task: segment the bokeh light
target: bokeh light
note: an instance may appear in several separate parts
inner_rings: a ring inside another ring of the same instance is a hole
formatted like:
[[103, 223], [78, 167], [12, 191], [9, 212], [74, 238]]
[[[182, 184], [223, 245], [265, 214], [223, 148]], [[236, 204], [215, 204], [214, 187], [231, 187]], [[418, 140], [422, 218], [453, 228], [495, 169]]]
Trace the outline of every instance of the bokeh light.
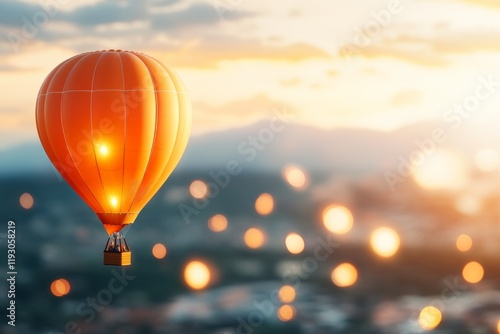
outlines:
[[472, 215], [477, 214], [480, 210], [482, 206], [480, 199], [474, 196], [468, 195], [463, 195], [459, 197], [458, 197], [455, 202], [455, 208], [461, 213], [467, 215]]
[[268, 215], [273, 212], [274, 206], [274, 200], [273, 196], [267, 193], [262, 193], [257, 199], [255, 203], [255, 208], [258, 213], [263, 216]]
[[497, 323], [497, 333], [500, 334], [500, 319]]
[[257, 228], [250, 228], [245, 232], [244, 237], [244, 241], [246, 245], [250, 248], [255, 249], [262, 247], [265, 242], [266, 237], [263, 231]]
[[424, 161], [413, 169], [413, 176], [418, 185], [426, 189], [457, 189], [463, 186], [467, 179], [467, 169], [465, 163], [462, 158], [452, 152], [440, 150], [436, 150], [433, 154], [423, 157]]
[[284, 178], [287, 182], [291, 186], [296, 189], [303, 189], [307, 186], [308, 178], [304, 170], [296, 166], [289, 166], [284, 169], [282, 174]]
[[51, 285], [50, 288], [52, 294], [57, 297], [61, 297], [69, 293], [70, 291], [70, 286], [69, 282], [65, 279], [60, 279], [54, 280]]
[[349, 209], [343, 206], [337, 205], [333, 205], [326, 208], [323, 212], [323, 222], [325, 227], [330, 231], [337, 234], [344, 234], [350, 231], [353, 225], [353, 218], [352, 214]]
[[204, 263], [200, 261], [190, 261], [186, 266], [184, 270], [184, 279], [187, 285], [191, 288], [195, 290], [200, 290], [205, 288], [209, 284], [211, 277], [211, 273], [209, 267]]
[[167, 254], [167, 249], [163, 244], [159, 243], [158, 243], [153, 246], [152, 251], [153, 256], [158, 259], [164, 259]]
[[457, 249], [462, 252], [466, 252], [470, 250], [472, 247], [473, 242], [472, 241], [471, 237], [466, 234], [461, 234], [461, 235], [457, 237], [456, 244]]
[[400, 244], [400, 238], [397, 232], [391, 228], [387, 227], [381, 227], [373, 231], [370, 238], [370, 244], [374, 252], [378, 255], [382, 257], [391, 257], [398, 251]]
[[462, 274], [465, 281], [472, 284], [478, 283], [483, 279], [484, 275], [484, 270], [483, 266], [479, 263], [474, 261], [471, 261], [465, 265], [462, 271]]
[[421, 327], [426, 330], [432, 330], [434, 329], [441, 323], [442, 319], [442, 314], [440, 310], [433, 306], [425, 306], [421, 311], [419, 315], [419, 319], [418, 320]]
[[296, 295], [296, 291], [295, 290], [292, 286], [288, 285], [283, 285], [280, 289], [278, 293], [278, 297], [281, 302], [286, 304], [288, 303], [292, 303], [295, 299]]
[[200, 180], [196, 180], [191, 183], [189, 187], [189, 191], [192, 197], [199, 199], [205, 198], [208, 192], [208, 187], [205, 182], [204, 182]]
[[19, 201], [20, 205], [25, 209], [30, 209], [32, 208], [34, 204], [34, 200], [31, 194], [27, 193], [24, 193], [20, 196]]
[[279, 308], [277, 313], [279, 320], [285, 322], [289, 321], [293, 319], [295, 315], [295, 309], [290, 305], [284, 305]]
[[209, 229], [214, 232], [221, 232], [225, 230], [226, 230], [228, 223], [227, 219], [224, 215], [220, 214], [215, 215], [209, 219], [208, 224]]
[[292, 232], [287, 235], [285, 239], [285, 244], [288, 251], [292, 254], [299, 254], [304, 250], [305, 246], [304, 240], [303, 239], [299, 234]]
[[483, 172], [490, 172], [498, 169], [500, 165], [500, 156], [496, 150], [489, 148], [483, 148], [476, 153], [475, 160], [475, 164], [478, 169]]
[[342, 263], [332, 270], [331, 277], [332, 282], [339, 287], [347, 287], [351, 286], [355, 284], [358, 278], [358, 273], [356, 267], [349, 263]]

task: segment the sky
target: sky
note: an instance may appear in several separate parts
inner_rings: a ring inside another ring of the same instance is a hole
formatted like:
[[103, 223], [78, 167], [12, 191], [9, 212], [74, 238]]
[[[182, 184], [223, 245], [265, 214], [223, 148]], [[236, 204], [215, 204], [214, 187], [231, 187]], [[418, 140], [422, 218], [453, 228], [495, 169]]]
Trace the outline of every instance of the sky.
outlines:
[[[296, 115], [295, 122], [322, 128], [363, 128], [386, 131], [421, 122], [441, 120], [455, 103], [460, 103], [474, 92], [481, 79], [500, 82], [500, 3], [495, 0], [321, 0], [313, 1], [285, 0], [272, 1], [256, 0], [118, 0], [113, 1], [26, 0], [24, 1], [0, 1], [0, 149], [37, 138], [34, 116], [37, 93], [46, 75], [61, 62], [78, 53], [106, 49], [123, 49], [144, 52], [162, 60], [175, 68], [187, 87], [193, 106], [193, 134], [200, 134], [248, 125], [263, 118], [272, 117], [275, 111], [285, 109]], [[488, 98], [481, 101], [472, 121], [494, 132], [500, 123], [500, 88], [495, 86]]]

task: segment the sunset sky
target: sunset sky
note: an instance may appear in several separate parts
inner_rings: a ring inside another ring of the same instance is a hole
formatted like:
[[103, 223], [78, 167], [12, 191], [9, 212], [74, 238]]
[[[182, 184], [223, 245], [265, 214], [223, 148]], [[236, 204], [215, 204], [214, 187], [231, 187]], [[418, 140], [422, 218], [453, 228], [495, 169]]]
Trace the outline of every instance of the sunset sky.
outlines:
[[[405, 125], [428, 120], [439, 120], [456, 103], [460, 103], [475, 91], [480, 77], [500, 80], [500, 2], [493, 0], [439, 0], [399, 1], [359, 0], [351, 1], [329, 0], [316, 1], [210, 0], [138, 0], [110, 1], [27, 0], [0, 2], [0, 147], [7, 147], [20, 142], [36, 139], [34, 109], [37, 92], [45, 77], [55, 66], [69, 57], [82, 52], [105, 49], [126, 49], [140, 51], [161, 59], [175, 68], [185, 83], [193, 104], [193, 134], [247, 125], [273, 114], [273, 109], [286, 109], [297, 114], [296, 122], [324, 128], [358, 127], [389, 131]], [[500, 124], [500, 86], [498, 91], [482, 102], [471, 121], [495, 130]], [[359, 36], [368, 29], [371, 37]], [[43, 10], [40, 4], [46, 4], [48, 9]], [[380, 23], [374, 20], [378, 14]]]

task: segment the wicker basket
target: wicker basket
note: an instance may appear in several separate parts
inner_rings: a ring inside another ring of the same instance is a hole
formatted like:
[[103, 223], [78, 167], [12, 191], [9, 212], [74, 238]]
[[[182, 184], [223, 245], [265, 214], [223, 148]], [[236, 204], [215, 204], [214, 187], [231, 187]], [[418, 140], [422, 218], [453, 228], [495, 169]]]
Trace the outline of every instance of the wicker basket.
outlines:
[[122, 252], [118, 252], [104, 251], [104, 265], [125, 266], [131, 265], [131, 253], [130, 251]]

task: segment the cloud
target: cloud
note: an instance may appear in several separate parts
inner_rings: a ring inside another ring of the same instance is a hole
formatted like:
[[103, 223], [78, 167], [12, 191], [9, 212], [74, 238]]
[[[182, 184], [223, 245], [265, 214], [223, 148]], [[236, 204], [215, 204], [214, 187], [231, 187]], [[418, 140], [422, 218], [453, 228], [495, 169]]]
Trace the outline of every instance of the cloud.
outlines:
[[[215, 7], [209, 3], [180, 4], [180, 0], [158, 0], [149, 2], [134, 0], [117, 0], [115, 1], [103, 1], [78, 7], [68, 11], [59, 10], [49, 21], [36, 28], [36, 33], [28, 38], [24, 38], [23, 27], [27, 22], [33, 23], [33, 14], [42, 11], [43, 7], [20, 2], [0, 3], [0, 54], [3, 44], [11, 51], [11, 39], [8, 34], [15, 34], [22, 44], [49, 43], [57, 43], [78, 51], [107, 47], [111, 45], [118, 48], [145, 49], [149, 47], [158, 48], [173, 48], [176, 40], [192, 39], [194, 34], [197, 38], [213, 31], [209, 28], [215, 28], [222, 22]], [[234, 11], [224, 15], [224, 20], [235, 20], [253, 15], [243, 11]]]
[[126, 22], [143, 19], [146, 19], [148, 12], [146, 6], [146, 2], [132, 1], [126, 3], [117, 1], [103, 1], [96, 4], [78, 8], [71, 12], [67, 13], [61, 13], [59, 19], [65, 21], [71, 22], [81, 26], [92, 26], [120, 22]]
[[0, 64], [0, 73], [3, 72], [15, 72], [26, 71], [30, 71], [34, 69], [34, 68], [27, 69], [5, 64]]
[[500, 9], [500, 2], [499, 4], [498, 0], [462, 0], [465, 2], [469, 4], [471, 4], [485, 7], [495, 9]]
[[[176, 9], [170, 8], [180, 0], [164, 0], [156, 1], [152, 3], [139, 0], [132, 0], [127, 2], [119, 1], [110, 1], [100, 2], [96, 4], [78, 8], [69, 13], [61, 13], [60, 20], [73, 23], [83, 27], [91, 27], [97, 25], [104, 25], [122, 22], [144, 21], [149, 23], [153, 31], [164, 30], [177, 30], [188, 27], [218, 24], [221, 20], [215, 7], [205, 3], [195, 3], [186, 8]], [[231, 12], [224, 16], [224, 20], [234, 20], [245, 17], [250, 16], [250, 13], [242, 12]]]
[[292, 77], [294, 78], [291, 78], [283, 80], [280, 81], [280, 84], [285, 87], [294, 87], [300, 85], [301, 81], [302, 81], [301, 79], [297, 77]]
[[40, 11], [41, 7], [26, 3], [22, 2], [14, 1], [2, 1], [0, 4], [0, 26], [13, 27], [20, 28], [23, 24], [23, 18], [30, 20], [36, 12]]
[[[195, 4], [185, 10], [167, 13], [153, 15], [152, 20], [152, 28], [155, 29], [169, 29], [168, 30], [194, 26], [216, 24], [220, 22], [221, 20], [215, 6], [199, 3], [201, 4]], [[250, 16], [253, 14], [242, 12], [228, 12], [224, 14], [224, 20], [234, 20]]]
[[274, 46], [265, 44], [259, 40], [251, 39], [244, 39], [229, 37], [217, 37], [215, 38], [205, 38], [186, 43], [178, 48], [162, 53], [162, 56], [175, 66], [196, 67], [208, 68], [217, 66], [221, 61], [232, 61], [250, 59], [257, 59], [271, 61], [283, 61], [296, 62], [314, 58], [321, 58], [326, 59], [330, 58], [329, 54], [322, 50], [313, 46], [303, 43], [299, 43], [283, 46]]
[[398, 93], [393, 96], [390, 101], [391, 105], [395, 107], [401, 107], [413, 105], [418, 104], [422, 99], [422, 92], [418, 90], [406, 90]]
[[461, 32], [451, 32], [447, 31], [434, 34], [433, 37], [424, 37], [408, 34], [400, 35], [395, 38], [384, 38], [371, 44], [366, 47], [358, 47], [354, 45], [343, 45], [339, 51], [340, 56], [360, 56], [368, 58], [381, 58], [379, 57], [393, 58], [418, 64], [423, 66], [436, 67], [447, 66], [450, 62], [448, 55], [455, 54], [468, 54], [481, 51], [500, 52], [500, 44], [497, 42], [500, 37], [500, 33], [496, 32], [487, 33]]

